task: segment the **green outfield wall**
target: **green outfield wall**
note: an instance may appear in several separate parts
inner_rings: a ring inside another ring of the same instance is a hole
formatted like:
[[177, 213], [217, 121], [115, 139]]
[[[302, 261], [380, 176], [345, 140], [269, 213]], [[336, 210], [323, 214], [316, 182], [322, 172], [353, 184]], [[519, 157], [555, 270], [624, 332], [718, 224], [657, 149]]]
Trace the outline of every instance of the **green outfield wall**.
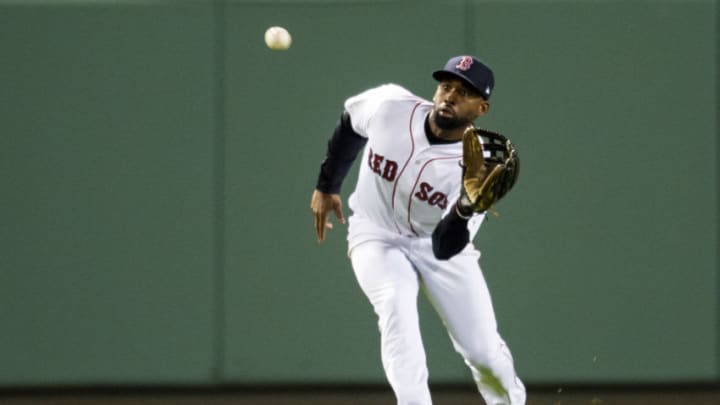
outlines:
[[[489, 116], [478, 124], [509, 135], [519, 147], [523, 170], [515, 190], [498, 206], [501, 216], [485, 222], [477, 240], [502, 333], [513, 351], [517, 368], [528, 384], [716, 382], [720, 381], [719, 170], [719, 1], [366, 0], [362, 1], [79, 1], [0, 1], [0, 386], [298, 384], [384, 383], [374, 314], [355, 282], [345, 251], [345, 227], [337, 226], [322, 246], [315, 241], [309, 202], [326, 143], [346, 98], [371, 86], [393, 81], [430, 98], [436, 86], [430, 75], [453, 54], [476, 53], [495, 69], [497, 84]], [[470, 383], [469, 375], [427, 302], [419, 301], [432, 383]], [[265, 28], [282, 24], [293, 34], [293, 46], [286, 52], [271, 51], [262, 43]], [[341, 193], [347, 198], [356, 175], [352, 173]]]

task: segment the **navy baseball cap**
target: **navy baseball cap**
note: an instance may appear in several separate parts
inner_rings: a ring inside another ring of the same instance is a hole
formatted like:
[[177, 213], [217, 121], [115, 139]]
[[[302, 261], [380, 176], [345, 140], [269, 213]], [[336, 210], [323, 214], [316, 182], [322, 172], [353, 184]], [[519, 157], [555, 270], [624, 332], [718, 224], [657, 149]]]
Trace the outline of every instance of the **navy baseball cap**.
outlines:
[[438, 70], [433, 73], [433, 77], [439, 81], [451, 77], [460, 78], [480, 93], [485, 100], [488, 100], [494, 87], [494, 76], [492, 71], [489, 67], [473, 56], [461, 55], [450, 59], [442, 70]]

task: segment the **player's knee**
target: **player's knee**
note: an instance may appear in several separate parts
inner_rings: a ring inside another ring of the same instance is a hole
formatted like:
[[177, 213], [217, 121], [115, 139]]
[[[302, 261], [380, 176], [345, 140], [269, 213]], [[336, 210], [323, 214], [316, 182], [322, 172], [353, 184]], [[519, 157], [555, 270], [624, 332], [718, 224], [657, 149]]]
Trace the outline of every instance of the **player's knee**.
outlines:
[[488, 342], [477, 342], [472, 347], [462, 348], [459, 352], [464, 358], [467, 364], [478, 371], [486, 369], [494, 369], [498, 366], [498, 362], [502, 357], [502, 346], [499, 344], [488, 344]]

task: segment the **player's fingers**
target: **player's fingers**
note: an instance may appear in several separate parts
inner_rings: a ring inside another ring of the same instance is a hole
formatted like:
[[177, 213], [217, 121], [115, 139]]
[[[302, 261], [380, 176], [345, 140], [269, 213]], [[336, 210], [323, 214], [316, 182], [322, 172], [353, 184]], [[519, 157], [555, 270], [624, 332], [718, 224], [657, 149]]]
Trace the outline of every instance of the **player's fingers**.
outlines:
[[334, 209], [334, 211], [335, 215], [340, 223], [345, 224], [345, 219], [342, 211], [342, 207], [338, 206], [337, 205]]
[[318, 242], [324, 241], [325, 237], [325, 232], [327, 220], [327, 214], [321, 213], [315, 213], [315, 229]]

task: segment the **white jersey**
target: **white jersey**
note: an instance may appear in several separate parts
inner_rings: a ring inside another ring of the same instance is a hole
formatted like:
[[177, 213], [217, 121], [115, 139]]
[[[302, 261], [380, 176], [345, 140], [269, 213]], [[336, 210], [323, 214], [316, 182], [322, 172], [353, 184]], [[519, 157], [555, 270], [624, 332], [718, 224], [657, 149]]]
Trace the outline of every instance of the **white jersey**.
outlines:
[[[365, 241], [391, 238], [399, 236], [420, 237], [429, 237], [440, 220], [453, 206], [460, 193], [461, 177], [462, 142], [443, 144], [430, 144], [425, 133], [425, 121], [433, 106], [430, 102], [415, 95], [395, 84], [387, 84], [366, 91], [348, 99], [345, 103], [345, 109], [351, 117], [352, 126], [355, 132], [368, 139], [363, 155], [356, 187], [349, 199], [349, 206], [353, 213], [350, 217], [348, 239], [350, 249]], [[477, 215], [468, 222], [471, 241], [477, 232], [485, 215]]]

